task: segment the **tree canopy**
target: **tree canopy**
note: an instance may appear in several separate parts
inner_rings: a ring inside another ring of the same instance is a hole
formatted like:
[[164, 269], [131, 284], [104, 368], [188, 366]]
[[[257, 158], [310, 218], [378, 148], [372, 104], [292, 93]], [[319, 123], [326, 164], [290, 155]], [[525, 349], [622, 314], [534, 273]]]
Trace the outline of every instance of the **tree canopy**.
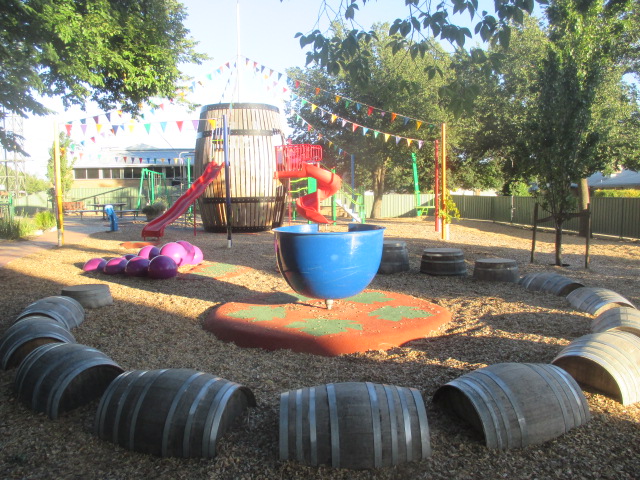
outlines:
[[[25, 117], [29, 114], [43, 115], [49, 113], [39, 99], [50, 96], [61, 96], [65, 106], [82, 105], [93, 100], [103, 111], [116, 108], [136, 114], [141, 103], [155, 96], [172, 98], [181, 75], [177, 65], [189, 62], [200, 63], [205, 57], [195, 52], [195, 45], [183, 23], [186, 14], [182, 5], [175, 0], [5, 0], [0, 11], [0, 104], [3, 116], [9, 112]], [[20, 147], [20, 140], [0, 126], [0, 142], [5, 149], [23, 151]]]

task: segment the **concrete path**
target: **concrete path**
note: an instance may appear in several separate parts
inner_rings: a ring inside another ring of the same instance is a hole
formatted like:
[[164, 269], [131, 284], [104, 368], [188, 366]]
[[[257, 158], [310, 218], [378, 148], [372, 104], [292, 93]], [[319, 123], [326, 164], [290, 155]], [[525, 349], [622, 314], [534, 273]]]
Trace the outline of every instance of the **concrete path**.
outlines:
[[[0, 240], [0, 267], [4, 267], [14, 260], [20, 258], [39, 252], [46, 249], [58, 248], [58, 234], [57, 230], [52, 230], [26, 240], [10, 241]], [[82, 221], [75, 219], [65, 219], [64, 232], [64, 246], [76, 244], [80, 243], [85, 237], [92, 233], [107, 231], [109, 230], [109, 223], [101, 220], [87, 219]]]

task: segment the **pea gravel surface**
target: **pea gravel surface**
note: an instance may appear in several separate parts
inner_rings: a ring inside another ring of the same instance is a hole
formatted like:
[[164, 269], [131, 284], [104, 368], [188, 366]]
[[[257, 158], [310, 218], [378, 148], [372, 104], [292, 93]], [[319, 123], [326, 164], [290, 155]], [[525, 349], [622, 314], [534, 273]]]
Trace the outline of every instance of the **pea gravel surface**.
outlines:
[[[124, 369], [192, 368], [219, 376], [251, 388], [259, 405], [249, 410], [219, 442], [215, 459], [162, 458], [133, 452], [94, 436], [93, 427], [97, 401], [62, 415], [57, 421], [34, 412], [16, 398], [13, 389], [14, 370], [0, 372], [0, 479], [308, 479], [414, 479], [632, 479], [640, 477], [640, 404], [625, 405], [595, 392], [585, 392], [592, 415], [590, 422], [544, 444], [506, 451], [488, 450], [480, 434], [430, 402], [437, 388], [467, 372], [500, 362], [550, 363], [560, 350], [574, 339], [589, 333], [593, 316], [573, 309], [565, 298], [526, 289], [517, 284], [475, 281], [472, 276], [475, 259], [494, 257], [516, 259], [521, 275], [532, 272], [556, 272], [593, 287], [609, 288], [640, 306], [640, 243], [596, 238], [591, 241], [591, 267], [584, 270], [584, 239], [565, 234], [564, 261], [569, 267], [553, 267], [553, 234], [538, 233], [536, 263], [530, 264], [531, 230], [480, 221], [460, 221], [451, 226], [449, 242], [442, 242], [431, 221], [416, 219], [370, 220], [386, 228], [385, 238], [407, 242], [411, 271], [375, 277], [369, 288], [416, 296], [451, 310], [453, 320], [428, 336], [393, 349], [332, 357], [257, 349], [246, 349], [220, 341], [201, 327], [214, 306], [264, 292], [289, 291], [276, 266], [273, 232], [233, 235], [233, 247], [228, 249], [226, 235], [173, 227], [167, 229], [161, 243], [186, 239], [201, 248], [207, 261], [249, 267], [240, 275], [215, 278], [188, 274], [189, 267], [181, 267], [178, 278], [154, 280], [82, 272], [83, 263], [93, 257], [113, 257], [137, 251], [123, 248], [123, 242], [139, 241], [143, 222], [123, 222], [116, 233], [97, 229], [78, 242], [18, 259], [0, 269], [1, 333], [30, 302], [60, 293], [63, 286], [92, 283], [108, 284], [115, 303], [111, 306], [87, 310], [84, 323], [72, 331], [78, 342], [105, 352]], [[423, 461], [361, 472], [278, 461], [278, 421], [280, 392], [304, 387], [346, 381], [383, 383], [418, 388], [427, 406], [432, 456]], [[419, 272], [423, 249], [434, 247], [462, 248], [469, 273], [466, 277], [430, 276]]]

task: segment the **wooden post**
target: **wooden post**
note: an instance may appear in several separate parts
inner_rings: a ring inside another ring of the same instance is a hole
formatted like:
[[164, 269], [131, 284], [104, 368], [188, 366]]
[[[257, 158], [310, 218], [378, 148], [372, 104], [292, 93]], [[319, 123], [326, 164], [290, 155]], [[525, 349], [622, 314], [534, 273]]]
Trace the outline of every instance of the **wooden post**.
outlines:
[[[447, 193], [446, 162], [446, 125], [447, 124], [443, 123], [441, 129], [441, 143], [442, 141], [441, 150], [442, 155], [441, 164], [442, 186], [442, 209], [445, 214], [447, 213], [446, 208]], [[442, 240], [449, 240], [446, 216], [442, 223]]]
[[57, 120], [54, 120], [54, 150], [53, 154], [54, 168], [54, 179], [55, 201], [55, 206], [57, 214], [58, 242], [58, 246], [61, 247], [64, 245], [64, 224], [62, 202], [61, 168], [60, 167], [60, 150], [59, 139], [58, 124]]
[[534, 208], [533, 229], [532, 242], [532, 246], [530, 259], [530, 263], [534, 263], [534, 256], [536, 245], [536, 234], [537, 230], [538, 212], [539, 205], [536, 201]]
[[585, 245], [585, 269], [589, 269], [590, 259], [590, 240], [592, 232], [591, 214], [590, 203], [587, 203], [586, 209], [583, 213], [587, 215], [587, 219], [586, 221], [587, 227]]
[[439, 181], [439, 144], [438, 140], [434, 140], [434, 147], [435, 151], [434, 155], [435, 165], [435, 174], [434, 196], [435, 194], [434, 202], [435, 210], [434, 208], [435, 229], [436, 233], [440, 231], [440, 219], [439, 212], [440, 214]]

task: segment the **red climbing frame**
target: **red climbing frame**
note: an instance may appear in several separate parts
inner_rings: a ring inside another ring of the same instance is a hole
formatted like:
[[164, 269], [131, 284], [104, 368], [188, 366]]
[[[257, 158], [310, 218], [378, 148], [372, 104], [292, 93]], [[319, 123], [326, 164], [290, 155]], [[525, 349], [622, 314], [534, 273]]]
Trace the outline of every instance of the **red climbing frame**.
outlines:
[[287, 144], [289, 145], [276, 146], [276, 159], [277, 163], [276, 167], [277, 171], [290, 171], [302, 169], [302, 163], [309, 163], [315, 165], [319, 165], [322, 159], [322, 145], [298, 144]]

